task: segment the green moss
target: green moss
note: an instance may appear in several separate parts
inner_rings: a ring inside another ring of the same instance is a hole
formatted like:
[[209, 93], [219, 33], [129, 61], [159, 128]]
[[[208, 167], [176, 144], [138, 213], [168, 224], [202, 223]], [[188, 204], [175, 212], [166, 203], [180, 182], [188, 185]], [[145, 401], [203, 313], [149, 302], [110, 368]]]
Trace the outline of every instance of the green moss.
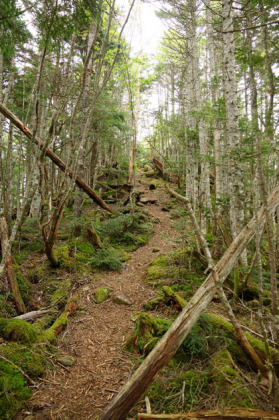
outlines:
[[0, 419], [12, 419], [16, 414], [22, 407], [25, 400], [31, 397], [31, 391], [26, 385], [26, 381], [23, 375], [15, 368], [2, 360], [0, 360]]
[[11, 294], [10, 292], [6, 292], [2, 294], [0, 292], [0, 318], [3, 317], [3, 318], [10, 317], [14, 317], [17, 315], [15, 311], [12, 303], [10, 303], [9, 299], [12, 298]]
[[23, 345], [15, 343], [3, 343], [0, 347], [0, 354], [12, 362], [19, 367], [32, 378], [35, 378], [43, 374], [44, 370], [45, 358], [41, 349], [37, 346], [35, 347]]
[[156, 285], [171, 285], [176, 284], [177, 290], [191, 291], [193, 295], [196, 288], [201, 284], [204, 279], [203, 270], [198, 262], [195, 263], [195, 259], [190, 263], [189, 259], [192, 257], [184, 250], [180, 250], [167, 256], [159, 256], [153, 260], [147, 271], [146, 280], [149, 284]]
[[254, 395], [249, 390], [239, 372], [233, 367], [235, 366], [230, 353], [227, 349], [225, 349], [213, 356], [210, 362], [211, 367], [211, 371], [209, 375], [210, 379], [213, 383], [214, 392], [220, 396], [219, 402], [219, 406], [254, 408], [256, 407], [256, 401], [254, 401]]
[[56, 342], [57, 338], [57, 329], [58, 331], [61, 327], [63, 328], [66, 324], [67, 326], [67, 317], [65, 313], [63, 312], [59, 317], [52, 325], [52, 326], [45, 331], [43, 333], [40, 339], [40, 341], [44, 342], [45, 343], [52, 343]]
[[111, 247], [110, 247], [106, 249], [99, 249], [94, 256], [95, 257], [91, 257], [88, 261], [88, 265], [89, 264], [96, 268], [114, 270], [120, 270], [122, 267], [122, 257], [120, 252]]
[[156, 258], [152, 260], [151, 265], [151, 266], [162, 267], [166, 267], [168, 265], [167, 261], [167, 257], [165, 256], [160, 256], [156, 257]]
[[30, 254], [29, 253], [28, 251], [21, 251], [20, 253], [16, 254], [15, 255], [15, 259], [17, 263], [17, 264], [21, 265], [23, 263], [28, 259]]
[[177, 304], [179, 308], [183, 309], [186, 305], [187, 303], [179, 294], [174, 292], [171, 288], [167, 286], [163, 286], [162, 289], [167, 298], [171, 298], [171, 300]]
[[148, 311], [150, 310], [150, 311], [154, 310], [163, 305], [164, 305], [165, 301], [164, 297], [160, 296], [156, 298], [144, 303], [143, 306], [144, 309]]
[[71, 251], [69, 245], [65, 245], [63, 246], [57, 247], [55, 251], [55, 256], [59, 262], [60, 263], [60, 267], [69, 271], [70, 272], [74, 272], [76, 269], [76, 262], [74, 257], [71, 253]]
[[16, 278], [18, 282], [19, 290], [22, 298], [25, 304], [27, 304], [30, 300], [32, 296], [32, 289], [30, 281], [22, 275], [22, 274], [19, 267], [17, 265], [13, 265], [14, 270], [16, 274]]
[[[0, 358], [0, 418], [12, 419], [21, 408], [25, 400], [31, 396], [31, 391], [27, 388], [26, 380], [19, 370], [4, 360]], [[5, 342], [0, 345], [0, 355], [4, 357], [26, 373], [30, 377], [34, 379], [41, 375], [44, 371], [45, 359], [41, 353], [41, 349], [37, 346], [35, 347], [23, 345], [15, 343], [7, 343]]]
[[58, 304], [60, 308], [61, 307], [65, 305], [68, 299], [69, 293], [71, 286], [71, 281], [69, 280], [66, 280], [56, 283], [58, 287], [55, 291], [51, 296], [50, 300], [51, 306]]
[[158, 318], [154, 318], [149, 315], [144, 313], [140, 313], [135, 323], [134, 332], [128, 340], [125, 347], [129, 351], [134, 352], [146, 355], [153, 349], [158, 341], [164, 334], [170, 326], [169, 322], [163, 319]]
[[147, 276], [146, 274], [145, 280], [150, 284], [159, 284], [162, 283], [157, 280], [162, 280], [166, 275], [166, 270], [163, 268], [156, 266], [150, 266], [147, 271]]
[[[198, 405], [201, 393], [206, 393], [208, 380], [207, 375], [207, 371], [201, 372], [202, 371], [189, 370], [183, 373], [183, 366], [180, 365], [179, 370], [176, 369], [176, 365], [172, 364], [165, 368], [165, 372], [151, 385], [148, 391], [145, 395], [149, 398], [152, 408], [157, 412], [171, 413], [176, 412], [183, 412], [191, 407], [191, 409]], [[184, 390], [184, 394], [182, 399], [182, 390]], [[180, 398], [176, 398], [179, 394]], [[181, 405], [183, 401], [185, 405]]]
[[96, 302], [98, 304], [103, 302], [109, 298], [111, 294], [112, 290], [112, 289], [107, 287], [105, 288], [101, 288], [97, 289], [94, 293], [94, 298]]
[[22, 242], [21, 247], [23, 249], [25, 249], [29, 251], [29, 253], [32, 252], [36, 252], [43, 253], [44, 251], [44, 245], [43, 241], [38, 239], [39, 240], [28, 242]]
[[65, 307], [64, 311], [63, 312], [47, 330], [43, 331], [43, 332], [39, 338], [38, 341], [45, 343], [51, 343], [56, 342], [58, 333], [62, 330], [65, 325], [67, 325], [69, 312], [70, 313], [72, 313], [72, 308], [71, 308], [73, 304], [75, 305], [77, 301], [78, 298], [79, 297], [75, 296], [68, 300], [68, 303]]
[[[211, 313], [207, 313], [208, 320], [214, 329], [218, 331], [222, 330], [226, 333], [228, 337], [232, 337], [235, 341], [236, 337], [235, 330], [233, 326], [230, 322], [219, 316], [215, 314]], [[265, 346], [263, 342], [250, 334], [246, 332], [243, 332], [250, 343], [259, 354], [261, 358], [265, 359]], [[273, 363], [279, 364], [279, 353], [275, 348], [269, 347]], [[233, 355], [235, 350], [239, 353], [240, 349], [238, 345], [237, 348], [234, 343], [229, 345], [229, 349]], [[244, 355], [243, 358], [245, 360]]]
[[27, 322], [17, 319], [8, 319], [0, 318], [0, 334], [3, 338], [18, 342], [31, 343], [35, 342], [38, 337], [38, 332], [36, 328], [31, 324]]

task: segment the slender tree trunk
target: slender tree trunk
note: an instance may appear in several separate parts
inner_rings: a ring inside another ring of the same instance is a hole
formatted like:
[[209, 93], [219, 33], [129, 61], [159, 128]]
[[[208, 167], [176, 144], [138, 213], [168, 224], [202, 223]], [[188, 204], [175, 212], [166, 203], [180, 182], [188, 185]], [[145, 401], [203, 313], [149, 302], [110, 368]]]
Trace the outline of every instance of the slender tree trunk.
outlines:
[[[278, 341], [279, 343], [279, 322], [277, 298], [278, 298], [276, 272], [276, 259], [275, 236], [272, 214], [267, 210], [267, 191], [262, 162], [261, 139], [261, 135], [259, 127], [259, 123], [257, 93], [257, 87], [253, 62], [253, 57], [252, 36], [251, 31], [247, 31], [248, 50], [249, 58], [249, 74], [251, 94], [251, 103], [252, 125], [256, 138], [257, 162], [258, 177], [264, 205], [266, 220], [266, 227], [269, 250], [269, 261], [270, 269], [271, 289], [272, 303], [271, 307]], [[249, 28], [253, 25], [249, 14], [248, 16], [247, 23]]]
[[[240, 146], [240, 135], [238, 123], [239, 115], [237, 100], [237, 87], [234, 44], [233, 24], [232, 11], [232, 0], [222, 0], [223, 31], [224, 67], [224, 85], [226, 109], [226, 118], [228, 145], [229, 165], [228, 171], [229, 173], [230, 195], [230, 212], [231, 232], [234, 239], [241, 229], [244, 223], [243, 194], [243, 177], [241, 163], [239, 162], [238, 149]], [[247, 263], [247, 253], [244, 251], [242, 259], [245, 264]]]

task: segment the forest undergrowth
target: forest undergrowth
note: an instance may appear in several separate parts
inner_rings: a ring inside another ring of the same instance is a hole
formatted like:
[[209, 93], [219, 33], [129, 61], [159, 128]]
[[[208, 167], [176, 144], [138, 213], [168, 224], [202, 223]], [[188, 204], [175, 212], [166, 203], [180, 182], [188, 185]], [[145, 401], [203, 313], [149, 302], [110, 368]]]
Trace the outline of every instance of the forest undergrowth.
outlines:
[[[39, 220], [26, 218], [13, 248], [13, 265], [27, 312], [38, 311], [38, 317], [27, 321], [17, 319], [12, 296], [3, 276], [1, 280], [0, 325], [0, 417], [8, 419], [79, 418], [97, 418], [146, 355], [151, 351], [204, 280], [207, 264], [203, 253], [198, 245], [184, 207], [165, 192], [163, 180], [151, 178], [148, 171], [137, 176], [138, 204], [128, 203], [114, 215], [99, 210], [89, 202], [85, 202], [82, 233], [76, 238], [72, 231], [76, 222], [71, 206], [66, 208], [55, 248], [55, 254], [59, 261], [59, 268], [52, 268], [43, 252], [43, 241], [38, 233]], [[222, 407], [239, 407], [273, 410], [273, 398], [268, 393], [269, 384], [243, 350], [217, 294], [207, 311], [202, 315], [176, 353], [158, 375], [148, 390], [131, 412], [135, 419], [136, 412], [145, 411], [147, 398], [154, 413], [175, 413]], [[263, 361], [267, 357], [257, 313], [259, 295], [255, 268], [235, 298], [234, 275], [230, 275], [225, 284], [224, 289], [236, 315], [253, 347]], [[269, 350], [275, 371], [279, 368], [279, 353], [274, 344], [271, 327], [270, 290], [264, 292], [264, 318], [267, 325], [271, 346]], [[216, 243], [216, 235], [212, 232], [206, 236], [211, 249]], [[244, 280], [248, 270], [239, 267], [240, 277]]]

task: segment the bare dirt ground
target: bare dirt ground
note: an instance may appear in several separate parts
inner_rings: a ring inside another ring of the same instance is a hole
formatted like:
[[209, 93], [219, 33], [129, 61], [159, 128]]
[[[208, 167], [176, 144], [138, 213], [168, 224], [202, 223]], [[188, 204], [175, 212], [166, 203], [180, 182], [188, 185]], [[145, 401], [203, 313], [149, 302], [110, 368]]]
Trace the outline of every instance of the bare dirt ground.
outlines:
[[[151, 261], [158, 255], [168, 253], [177, 246], [177, 233], [171, 226], [170, 213], [161, 211], [168, 197], [164, 189], [160, 188], [153, 191], [148, 191], [148, 180], [143, 180], [138, 186], [139, 191], [144, 191], [144, 196], [156, 198], [157, 202], [153, 204], [148, 204], [144, 206], [157, 221], [154, 225], [154, 233], [147, 244], [131, 254], [131, 259], [126, 263], [123, 272], [104, 272], [95, 274], [75, 292], [79, 297], [79, 303], [83, 310], [79, 311], [77, 315], [69, 320], [67, 328], [61, 335], [58, 350], [62, 354], [70, 355], [76, 357], [76, 362], [74, 366], [66, 368], [54, 362], [53, 370], [48, 369], [46, 374], [41, 380], [37, 389], [18, 418], [19, 419], [43, 419], [96, 419], [130, 377], [134, 369], [136, 357], [132, 360], [131, 355], [123, 350], [123, 345], [133, 329], [133, 320], [136, 313], [142, 311], [142, 304], [156, 295], [144, 282], [147, 268]], [[113, 289], [113, 295], [123, 295], [131, 300], [132, 306], [117, 305], [110, 299], [100, 304], [94, 302], [93, 293], [96, 288], [108, 286]], [[155, 253], [156, 248], [161, 250]]]

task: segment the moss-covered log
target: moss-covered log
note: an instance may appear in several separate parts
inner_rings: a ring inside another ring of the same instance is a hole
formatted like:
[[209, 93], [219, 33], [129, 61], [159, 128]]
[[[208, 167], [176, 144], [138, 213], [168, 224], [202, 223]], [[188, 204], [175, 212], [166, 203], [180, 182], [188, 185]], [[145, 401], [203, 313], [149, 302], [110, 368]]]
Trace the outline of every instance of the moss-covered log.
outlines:
[[[238, 337], [236, 333], [235, 329], [231, 323], [227, 320], [221, 316], [210, 312], [206, 312], [207, 322], [216, 330], [225, 332], [227, 336], [234, 340], [236, 344], [230, 346], [230, 350], [235, 358], [240, 361], [246, 363], [251, 364], [251, 360], [244, 354], [238, 343]], [[160, 298], [160, 303], [167, 305], [174, 304], [177, 308], [181, 310], [187, 305], [187, 301], [181, 297], [178, 293], [175, 292], [169, 287], [165, 285], [162, 289], [164, 293], [165, 297], [164, 299]], [[245, 332], [245, 336], [250, 344], [254, 349], [261, 360], [265, 361], [266, 357], [265, 346], [263, 341], [255, 337], [251, 333]], [[270, 346], [270, 350], [272, 361], [277, 369], [279, 369], [279, 351]], [[151, 309], [156, 302], [156, 298], [155, 300], [148, 302]]]
[[57, 336], [63, 329], [66, 325], [67, 323], [68, 317], [77, 312], [77, 305], [74, 299], [68, 303], [63, 312], [51, 326], [51, 327], [44, 331], [41, 337], [40, 341], [48, 343], [54, 342], [56, 340]]

